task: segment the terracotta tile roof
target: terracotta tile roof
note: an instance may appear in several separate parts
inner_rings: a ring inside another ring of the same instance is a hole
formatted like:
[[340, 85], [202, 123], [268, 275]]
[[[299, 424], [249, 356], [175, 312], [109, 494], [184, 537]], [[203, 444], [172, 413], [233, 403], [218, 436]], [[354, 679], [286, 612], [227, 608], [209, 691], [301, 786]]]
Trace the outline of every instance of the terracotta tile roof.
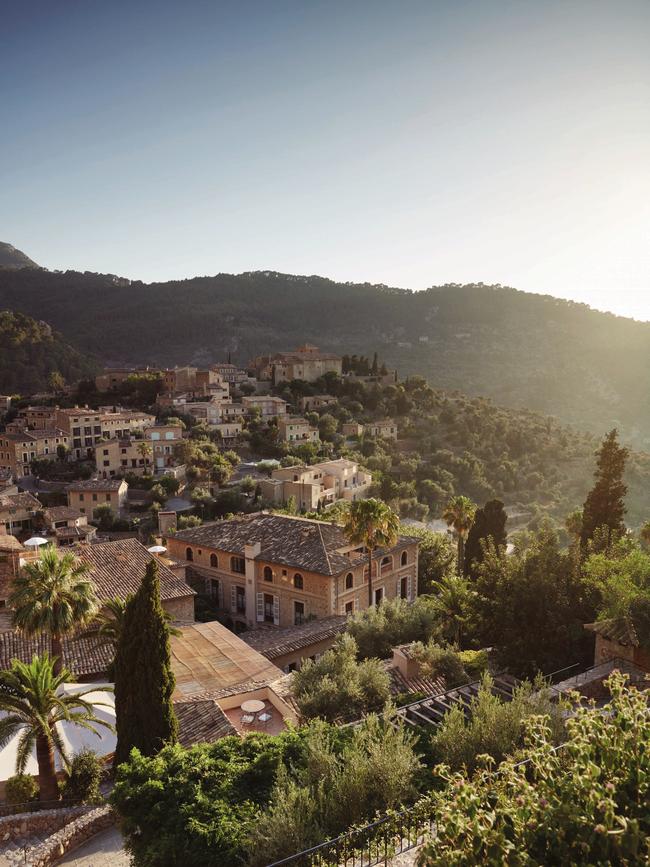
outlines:
[[0, 533], [0, 552], [15, 552], [24, 550], [24, 547], [20, 541], [13, 535], [4, 533]]
[[639, 639], [634, 624], [630, 618], [622, 617], [602, 620], [591, 623], [585, 624], [584, 628], [605, 638], [623, 645], [637, 647], [640, 645]]
[[126, 484], [123, 479], [90, 479], [88, 480], [80, 480], [69, 484], [65, 487], [65, 491], [118, 491], [122, 484]]
[[47, 521], [56, 522], [67, 520], [73, 520], [82, 517], [82, 513], [77, 509], [66, 506], [56, 506], [45, 509], [44, 516]]
[[213, 698], [194, 701], [178, 701], [174, 703], [174, 709], [179, 725], [179, 742], [184, 747], [189, 747], [198, 743], [209, 743], [225, 736], [238, 734], [237, 730], [232, 724], [224, 712]]
[[38, 499], [28, 492], [21, 492], [16, 494], [4, 494], [0, 493], [0, 511], [13, 511], [20, 509], [39, 511], [44, 508]]
[[[63, 640], [63, 662], [79, 678], [105, 674], [111, 662], [113, 654], [111, 646], [100, 642], [93, 636], [81, 638], [69, 638]], [[37, 637], [27, 637], [13, 630], [0, 633], [0, 669], [10, 668], [12, 659], [16, 658], [24, 662], [30, 662], [35, 654], [39, 655], [50, 650], [50, 643], [48, 638], [42, 635]]]
[[[205, 524], [200, 527], [181, 531], [175, 534], [175, 539], [243, 556], [245, 546], [260, 542], [261, 548], [260, 559], [304, 570], [327, 575], [337, 575], [366, 560], [366, 556], [341, 554], [340, 550], [350, 547], [348, 540], [340, 527], [324, 522], [288, 516], [259, 513], [251, 515]], [[391, 550], [395, 551], [419, 540], [402, 536]], [[381, 556], [384, 549], [377, 549], [376, 556]]]
[[243, 691], [241, 684], [254, 683], [258, 686], [264, 686], [281, 674], [279, 669], [221, 624], [215, 621], [208, 623], [198, 623], [182, 628], [180, 636], [172, 636], [170, 641], [173, 668], [176, 679], [175, 699], [180, 700], [190, 698], [221, 697]]
[[401, 694], [418, 692], [428, 695], [438, 694], [445, 691], [446, 687], [444, 678], [413, 677], [408, 679], [401, 673], [399, 669], [393, 666], [392, 661], [389, 660], [383, 665], [390, 679], [390, 685], [391, 695], [396, 696]]
[[[146, 567], [155, 558], [137, 539], [123, 539], [115, 541], [83, 546], [74, 546], [73, 553], [81, 560], [87, 562], [90, 566], [89, 576], [100, 600], [118, 596], [122, 598], [137, 591], [141, 583]], [[196, 595], [184, 580], [177, 575], [158, 559], [162, 601]]]
[[347, 617], [343, 615], [311, 621], [298, 626], [293, 626], [282, 628], [262, 628], [241, 634], [240, 638], [268, 659], [272, 660], [289, 653], [306, 648], [321, 641], [335, 637], [344, 631]]
[[73, 539], [84, 540], [95, 535], [97, 530], [96, 526], [90, 525], [80, 525], [82, 526], [66, 527], [68, 526], [55, 529], [55, 534], [57, 539]]

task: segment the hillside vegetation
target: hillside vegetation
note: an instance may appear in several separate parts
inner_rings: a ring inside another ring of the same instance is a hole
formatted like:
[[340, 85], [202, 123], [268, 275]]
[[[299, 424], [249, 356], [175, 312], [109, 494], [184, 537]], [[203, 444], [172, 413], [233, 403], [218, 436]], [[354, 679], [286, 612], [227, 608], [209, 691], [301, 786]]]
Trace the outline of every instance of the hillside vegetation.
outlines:
[[[369, 468], [377, 485], [376, 493], [406, 516], [417, 518], [438, 518], [449, 498], [462, 494], [481, 504], [494, 496], [504, 501], [515, 518], [511, 526], [526, 523], [534, 526], [544, 514], [562, 525], [568, 513], [581, 506], [592, 483], [595, 456], [601, 437], [562, 425], [557, 420], [533, 411], [504, 408], [489, 400], [431, 388], [421, 376], [411, 377], [401, 384], [369, 389], [358, 383], [341, 382], [329, 375], [313, 386], [298, 382], [278, 387], [275, 392], [294, 403], [302, 393], [326, 389], [339, 397], [339, 405], [325, 408], [318, 423], [326, 450], [328, 438], [336, 448]], [[650, 518], [650, 455], [643, 452], [631, 452], [626, 468], [628, 523], [635, 528]], [[388, 416], [396, 420], [399, 433], [399, 442], [365, 437], [342, 446], [335, 428], [352, 417], [363, 422]], [[300, 446], [297, 451], [307, 452], [311, 446]]]
[[35, 270], [0, 271], [0, 305], [46, 318], [80, 349], [100, 354], [111, 363], [148, 362], [167, 364], [223, 360], [228, 351], [241, 363], [261, 352], [291, 348], [306, 340], [339, 353], [379, 351], [388, 364], [398, 368], [400, 375], [421, 373], [436, 387], [489, 397], [504, 405], [538, 410], [597, 434], [617, 425], [624, 439], [640, 447], [650, 446], [650, 393], [647, 388], [647, 370], [650, 359], [650, 325], [590, 310], [587, 306], [498, 286], [445, 285], [417, 293], [379, 285], [338, 283], [317, 276], [299, 277], [266, 271], [150, 284], [86, 272], [53, 273]]
[[0, 311], [0, 394], [29, 394], [47, 390], [54, 384], [62, 385], [61, 378], [52, 374], [59, 374], [64, 382], [73, 382], [84, 376], [92, 374], [97, 364], [66, 343], [47, 323], [35, 320], [23, 314], [10, 311]]

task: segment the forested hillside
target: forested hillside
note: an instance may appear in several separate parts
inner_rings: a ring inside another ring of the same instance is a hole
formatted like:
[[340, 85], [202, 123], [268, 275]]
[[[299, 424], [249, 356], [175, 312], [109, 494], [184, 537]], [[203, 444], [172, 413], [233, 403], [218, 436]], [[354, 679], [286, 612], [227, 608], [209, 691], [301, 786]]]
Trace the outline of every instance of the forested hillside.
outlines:
[[92, 374], [97, 367], [93, 360], [84, 356], [61, 339], [47, 323], [35, 320], [23, 314], [10, 311], [0, 311], [0, 394], [29, 394], [59, 386], [66, 382], [74, 382], [80, 378]]
[[239, 363], [260, 352], [289, 348], [307, 340], [324, 348], [344, 353], [378, 351], [388, 364], [397, 366], [400, 374], [420, 373], [437, 387], [490, 397], [501, 404], [543, 411], [596, 434], [617, 425], [624, 439], [640, 447], [650, 447], [650, 391], [646, 385], [650, 354], [650, 325], [594, 311], [586, 306], [500, 287], [447, 285], [416, 293], [382, 286], [337, 283], [317, 276], [305, 277], [259, 272], [147, 284], [107, 275], [74, 272], [52, 273], [41, 270], [0, 271], [0, 305], [46, 318], [80, 349], [98, 353], [110, 363], [143, 362], [172, 363], [205, 362], [224, 359], [229, 350]]
[[[579, 432], [539, 413], [497, 406], [490, 400], [430, 388], [422, 377], [414, 376], [400, 384], [368, 389], [357, 383], [337, 383], [333, 377], [326, 377], [328, 389], [339, 397], [339, 403], [325, 408], [319, 418], [308, 416], [320, 429], [322, 438], [336, 442], [340, 440], [335, 428], [352, 417], [364, 421], [388, 416], [396, 420], [399, 433], [398, 443], [366, 437], [342, 451], [371, 470], [377, 486], [376, 493], [404, 515], [419, 518], [438, 518], [452, 495], [465, 495], [480, 504], [493, 497], [501, 498], [521, 524], [535, 524], [540, 517], [549, 516], [562, 526], [567, 515], [582, 506], [592, 481], [596, 451], [602, 436]], [[650, 518], [650, 454], [631, 451], [626, 468], [628, 524], [636, 528]], [[301, 382], [277, 387], [277, 394], [295, 403], [302, 394], [319, 390], [320, 382], [311, 387]]]

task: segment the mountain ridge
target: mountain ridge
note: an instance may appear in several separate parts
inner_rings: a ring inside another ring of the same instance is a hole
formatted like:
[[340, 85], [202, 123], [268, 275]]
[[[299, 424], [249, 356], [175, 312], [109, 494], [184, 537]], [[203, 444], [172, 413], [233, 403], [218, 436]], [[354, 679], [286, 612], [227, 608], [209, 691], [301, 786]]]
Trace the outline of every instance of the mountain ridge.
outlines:
[[47, 319], [75, 346], [100, 357], [106, 363], [202, 364], [225, 359], [229, 351], [240, 364], [257, 354], [292, 348], [305, 340], [340, 354], [376, 352], [402, 375], [423, 374], [437, 387], [488, 397], [506, 406], [526, 407], [556, 416], [566, 423], [597, 433], [618, 425], [627, 441], [642, 449], [650, 446], [650, 393], [646, 386], [650, 349], [650, 324], [596, 310], [585, 304], [497, 285], [452, 284], [416, 291], [368, 283], [338, 282], [315, 275], [288, 275], [273, 271], [254, 271], [149, 283], [94, 272], [27, 270], [0, 271], [0, 305]]
[[40, 266], [28, 257], [26, 254], [9, 243], [0, 241], [0, 269], [40, 268]]

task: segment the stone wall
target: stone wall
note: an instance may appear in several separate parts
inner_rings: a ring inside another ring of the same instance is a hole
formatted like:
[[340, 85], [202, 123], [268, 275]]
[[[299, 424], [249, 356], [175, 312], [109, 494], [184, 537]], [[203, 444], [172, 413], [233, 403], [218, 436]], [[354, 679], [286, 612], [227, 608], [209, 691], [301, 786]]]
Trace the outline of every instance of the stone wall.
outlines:
[[17, 814], [0, 818], [0, 854], [13, 841], [24, 840], [31, 837], [46, 837], [58, 831], [66, 824], [89, 810], [88, 806], [81, 805], [72, 807]]
[[[97, 807], [83, 806], [16, 815], [0, 819], [0, 864], [19, 865], [26, 867], [51, 867], [68, 851], [75, 848], [98, 833], [112, 826], [116, 822], [115, 815], [109, 805]], [[35, 840], [40, 842], [30, 845], [25, 855], [22, 845]]]

